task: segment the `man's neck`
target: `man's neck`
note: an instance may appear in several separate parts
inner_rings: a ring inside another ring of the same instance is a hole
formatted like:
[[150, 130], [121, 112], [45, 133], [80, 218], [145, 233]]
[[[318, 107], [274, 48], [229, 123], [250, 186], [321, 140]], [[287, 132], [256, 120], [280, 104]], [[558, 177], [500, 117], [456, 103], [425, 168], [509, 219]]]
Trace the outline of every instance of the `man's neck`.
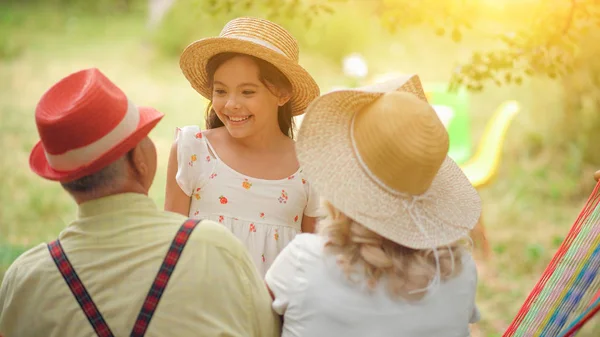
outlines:
[[128, 193], [136, 193], [141, 194], [148, 195], [148, 191], [138, 184], [129, 186], [125, 186], [117, 189], [113, 188], [101, 190], [97, 190], [83, 193], [80, 193], [68, 191], [78, 205], [93, 200], [99, 199], [110, 196], [119, 194]]

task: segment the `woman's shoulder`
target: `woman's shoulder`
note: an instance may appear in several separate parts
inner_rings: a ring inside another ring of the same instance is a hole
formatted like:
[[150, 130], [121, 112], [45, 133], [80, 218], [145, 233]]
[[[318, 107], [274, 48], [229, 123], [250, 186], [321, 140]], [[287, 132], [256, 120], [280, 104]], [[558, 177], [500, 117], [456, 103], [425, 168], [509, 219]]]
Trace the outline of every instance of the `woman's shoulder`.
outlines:
[[321, 255], [326, 241], [325, 237], [319, 234], [311, 233], [301, 233], [296, 235], [289, 245], [291, 245], [291, 249], [295, 250], [298, 253], [309, 253], [308, 255], [316, 256]]

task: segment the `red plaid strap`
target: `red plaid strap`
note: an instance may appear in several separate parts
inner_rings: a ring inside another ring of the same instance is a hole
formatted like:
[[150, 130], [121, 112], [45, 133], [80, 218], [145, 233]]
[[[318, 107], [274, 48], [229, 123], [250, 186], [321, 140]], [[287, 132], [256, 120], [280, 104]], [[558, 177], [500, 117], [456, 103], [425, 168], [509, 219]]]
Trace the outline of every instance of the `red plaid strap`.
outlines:
[[144, 335], [156, 309], [163, 293], [175, 268], [183, 250], [192, 232], [200, 221], [196, 219], [188, 219], [180, 228], [172, 242], [149, 292], [136, 321], [130, 337], [140, 337]]
[[87, 318], [97, 335], [101, 337], [113, 337], [113, 334], [85, 287], [79, 278], [72, 265], [66, 255], [61, 245], [59, 240], [55, 240], [47, 245], [51, 255], [55, 263], [63, 277]]
[[[142, 307], [130, 336], [135, 337], [143, 337], [155, 311], [182, 252], [192, 232], [201, 220], [188, 219], [180, 228], [172, 242], [149, 292]], [[48, 244], [48, 248], [53, 259], [63, 277], [70, 289], [96, 333], [100, 337], [115, 337], [75, 271], [72, 265], [68, 259], [58, 239]]]

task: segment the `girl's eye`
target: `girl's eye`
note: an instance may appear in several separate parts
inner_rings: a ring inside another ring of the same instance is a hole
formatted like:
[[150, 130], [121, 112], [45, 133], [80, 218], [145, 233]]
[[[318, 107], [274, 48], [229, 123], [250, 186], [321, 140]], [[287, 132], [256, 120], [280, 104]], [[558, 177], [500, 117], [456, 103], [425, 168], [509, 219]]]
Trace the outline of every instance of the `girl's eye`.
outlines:
[[255, 91], [246, 90], [242, 92], [244, 95], [251, 95], [255, 93]]
[[222, 95], [226, 93], [226, 91], [221, 89], [216, 89], [213, 91], [217, 94]]

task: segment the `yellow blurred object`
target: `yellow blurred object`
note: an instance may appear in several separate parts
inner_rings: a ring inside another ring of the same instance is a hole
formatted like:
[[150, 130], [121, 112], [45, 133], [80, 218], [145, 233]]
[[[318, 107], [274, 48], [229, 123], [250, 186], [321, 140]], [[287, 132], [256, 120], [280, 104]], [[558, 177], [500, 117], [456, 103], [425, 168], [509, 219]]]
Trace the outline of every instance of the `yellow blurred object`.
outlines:
[[461, 165], [461, 169], [469, 179], [475, 188], [480, 188], [490, 183], [494, 178], [498, 169], [503, 146], [507, 130], [514, 117], [520, 110], [519, 104], [515, 101], [508, 101], [500, 105], [488, 123], [482, 137], [476, 152], [465, 164]]

